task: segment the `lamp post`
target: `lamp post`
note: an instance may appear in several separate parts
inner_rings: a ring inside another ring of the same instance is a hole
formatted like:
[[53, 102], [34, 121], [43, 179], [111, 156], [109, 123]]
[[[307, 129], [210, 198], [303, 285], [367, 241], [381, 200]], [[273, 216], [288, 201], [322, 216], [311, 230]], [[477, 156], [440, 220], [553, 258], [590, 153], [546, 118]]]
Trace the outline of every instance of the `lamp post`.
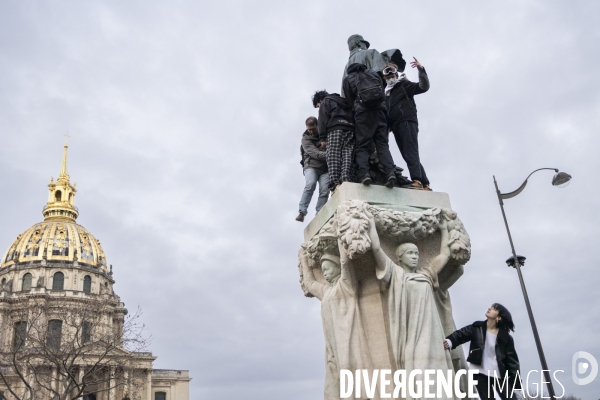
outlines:
[[540, 360], [543, 370], [544, 377], [547, 384], [548, 392], [552, 399], [555, 399], [555, 394], [551, 380], [549, 370], [546, 361], [536, 325], [528, 296], [520, 267], [524, 265], [525, 257], [516, 255], [516, 253], [505, 213], [503, 200], [511, 198], [516, 196], [524, 190], [530, 176], [534, 173], [541, 170], [553, 170], [557, 173], [553, 176], [552, 185], [559, 187], [564, 187], [569, 183], [571, 176], [554, 168], [541, 168], [534, 171], [530, 174], [519, 188], [512, 192], [502, 194], [499, 189], [495, 177], [493, 177], [497, 195], [502, 213], [512, 251], [512, 256], [505, 262], [510, 266], [514, 267], [517, 271], [526, 306]]

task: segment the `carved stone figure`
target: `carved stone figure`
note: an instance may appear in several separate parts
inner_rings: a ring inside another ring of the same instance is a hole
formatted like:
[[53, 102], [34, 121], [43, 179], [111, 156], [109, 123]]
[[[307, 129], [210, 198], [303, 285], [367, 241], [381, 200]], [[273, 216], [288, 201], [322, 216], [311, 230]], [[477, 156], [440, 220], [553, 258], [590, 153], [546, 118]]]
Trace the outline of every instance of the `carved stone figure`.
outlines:
[[44, 287], [45, 285], [45, 280], [44, 276], [40, 276], [37, 281], [36, 286], [38, 288]]
[[[470, 259], [470, 240], [455, 212], [448, 209], [433, 208], [420, 211], [402, 212], [373, 206], [359, 200], [350, 200], [340, 204], [334, 216], [309, 240], [303, 244], [299, 254], [300, 262], [300, 282], [306, 296], [319, 298], [322, 302], [321, 308], [326, 344], [326, 360], [325, 399], [339, 399], [339, 369], [376, 369], [430, 369], [455, 370], [467, 368], [463, 353], [444, 351], [443, 339], [456, 328], [453, 320], [448, 289], [463, 274], [463, 265]], [[419, 268], [420, 247], [425, 255], [423, 265]], [[466, 390], [466, 381], [462, 380], [461, 389]]]
[[332, 254], [324, 254], [320, 260], [322, 275], [327, 283], [320, 283], [314, 276], [314, 269], [310, 267], [308, 258], [305, 252], [301, 250], [300, 257], [304, 280], [304, 285], [308, 293], [321, 300], [321, 313], [326, 345], [326, 362], [325, 399], [334, 399], [339, 398], [340, 369], [372, 369], [368, 353], [361, 351], [368, 345], [363, 329], [356, 298], [357, 283], [355, 272], [348, 265], [346, 257], [342, 258]]
[[[446, 337], [436, 306], [434, 288], [438, 286], [438, 275], [446, 265], [450, 257], [449, 238], [446, 219], [443, 215], [438, 226], [441, 234], [441, 252], [427, 266], [417, 270], [419, 255], [418, 247], [414, 243], [406, 242], [397, 247], [396, 252], [397, 263], [391, 260], [381, 248], [374, 219], [370, 217], [369, 228], [369, 235], [371, 239], [371, 249], [377, 265], [376, 270], [377, 278], [387, 285], [387, 306], [392, 348], [397, 368], [410, 371], [416, 369], [424, 370], [428, 369], [445, 371], [453, 370], [452, 358], [449, 352], [439, 345]], [[438, 392], [435, 381], [431, 391]], [[447, 399], [444, 391], [441, 398]]]

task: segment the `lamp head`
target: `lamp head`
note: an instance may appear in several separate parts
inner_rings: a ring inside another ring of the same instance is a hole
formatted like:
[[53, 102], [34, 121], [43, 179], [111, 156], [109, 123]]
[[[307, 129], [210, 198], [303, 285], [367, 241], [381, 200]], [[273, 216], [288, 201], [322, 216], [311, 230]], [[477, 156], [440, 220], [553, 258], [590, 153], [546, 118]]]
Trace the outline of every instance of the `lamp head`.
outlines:
[[[506, 264], [510, 267], [516, 268], [515, 267], [515, 261], [513, 256], [512, 256], [506, 260]], [[519, 255], [517, 255], [517, 259], [519, 263], [520, 266], [524, 266], [524, 263], [526, 259], [526, 257]]]
[[561, 188], [568, 186], [572, 177], [568, 173], [562, 172], [557, 172], [554, 176], [552, 180], [552, 185]]

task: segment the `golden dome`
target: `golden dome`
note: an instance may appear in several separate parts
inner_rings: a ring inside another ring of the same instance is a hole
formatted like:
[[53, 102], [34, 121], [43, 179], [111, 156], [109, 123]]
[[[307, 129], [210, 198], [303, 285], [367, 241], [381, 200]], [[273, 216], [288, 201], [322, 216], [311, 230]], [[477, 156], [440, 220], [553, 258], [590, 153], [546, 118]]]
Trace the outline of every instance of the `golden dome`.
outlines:
[[71, 185], [69, 176], [67, 172], [67, 153], [68, 145], [65, 143], [60, 174], [56, 182], [50, 179], [48, 201], [43, 210], [44, 221], [33, 226], [18, 236], [0, 261], [0, 269], [19, 263], [55, 261], [66, 262], [76, 262], [109, 270], [105, 255], [99, 241], [83, 227], [75, 222], [79, 214], [78, 210], [74, 203], [76, 191], [76, 184]]
[[21, 234], [20, 234], [6, 252], [0, 264], [1, 269], [17, 263], [38, 262], [46, 261], [76, 262], [109, 270], [105, 255], [99, 241], [88, 231], [82, 226], [68, 220], [49, 220], [36, 224]]

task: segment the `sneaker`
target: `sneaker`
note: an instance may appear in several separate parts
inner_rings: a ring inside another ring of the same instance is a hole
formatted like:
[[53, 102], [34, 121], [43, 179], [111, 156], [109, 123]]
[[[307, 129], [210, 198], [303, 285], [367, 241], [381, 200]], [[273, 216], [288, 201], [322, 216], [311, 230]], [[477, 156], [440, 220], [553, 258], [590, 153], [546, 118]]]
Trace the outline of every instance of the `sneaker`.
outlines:
[[420, 190], [423, 190], [423, 185], [418, 181], [413, 181], [413, 182], [407, 185], [401, 186], [404, 188]]
[[432, 190], [429, 185], [427, 185], [423, 187], [423, 190], [426, 191], [432, 191]]
[[305, 214], [301, 213], [298, 213], [300, 214], [296, 217], [296, 221], [303, 222], [304, 222], [304, 220]]
[[365, 185], [370, 185], [372, 183], [372, 179], [371, 179], [370, 175], [366, 175], [362, 178], [361, 183]]
[[391, 175], [388, 179], [386, 183], [385, 182], [385, 186], [389, 188], [393, 188], [397, 183], [397, 180], [395, 176], [393, 175]]

